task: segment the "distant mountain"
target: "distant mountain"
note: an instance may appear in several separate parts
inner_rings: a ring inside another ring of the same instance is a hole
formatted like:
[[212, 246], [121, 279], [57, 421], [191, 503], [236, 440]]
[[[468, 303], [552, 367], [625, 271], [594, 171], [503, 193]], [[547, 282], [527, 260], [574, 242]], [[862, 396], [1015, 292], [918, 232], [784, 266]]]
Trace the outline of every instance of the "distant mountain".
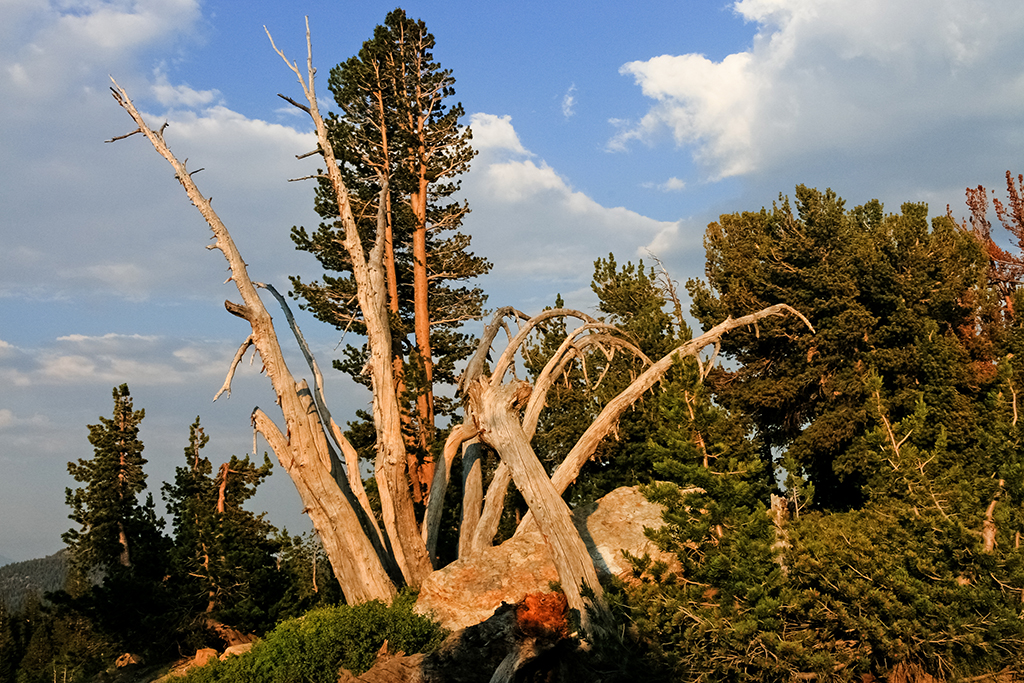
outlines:
[[10, 564], [14, 562], [15, 561], [3, 555], [0, 555], [0, 567]]
[[9, 611], [14, 612], [19, 610], [28, 596], [34, 593], [41, 598], [46, 593], [64, 588], [68, 572], [68, 555], [65, 549], [47, 557], [8, 564], [0, 567], [0, 599], [7, 607]]

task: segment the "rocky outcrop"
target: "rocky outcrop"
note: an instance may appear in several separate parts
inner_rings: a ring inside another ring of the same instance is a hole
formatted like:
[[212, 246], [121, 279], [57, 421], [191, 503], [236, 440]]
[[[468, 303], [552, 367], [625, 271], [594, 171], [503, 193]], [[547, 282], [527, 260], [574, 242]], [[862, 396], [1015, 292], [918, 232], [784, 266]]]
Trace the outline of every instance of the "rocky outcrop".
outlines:
[[[416, 612], [432, 615], [449, 629], [455, 630], [486, 621], [502, 603], [519, 604], [528, 593], [550, 592], [558, 577], [552, 559], [537, 528], [533, 526], [498, 546], [492, 547], [473, 557], [459, 560], [431, 574], [422, 585], [416, 607]], [[594, 562], [600, 577], [612, 575], [627, 578], [633, 571], [622, 550], [640, 558], [645, 554], [677, 567], [678, 563], [674, 555], [663, 553], [645, 536], [644, 529], [662, 527], [662, 506], [648, 501], [636, 487], [623, 487], [612, 492], [594, 504], [573, 511], [574, 522]]]

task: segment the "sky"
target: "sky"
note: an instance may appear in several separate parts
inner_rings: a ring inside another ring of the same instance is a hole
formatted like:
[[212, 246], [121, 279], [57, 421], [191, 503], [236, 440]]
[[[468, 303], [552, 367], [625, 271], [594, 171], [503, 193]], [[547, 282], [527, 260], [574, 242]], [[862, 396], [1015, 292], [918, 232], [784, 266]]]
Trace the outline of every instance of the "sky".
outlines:
[[[703, 231], [719, 214], [766, 207], [800, 183], [837, 191], [852, 207], [877, 197], [893, 212], [905, 201], [928, 202], [932, 215], [965, 215], [964, 187], [1002, 188], [1005, 171], [1024, 172], [1024, 4], [1017, 0], [656, 0], [639, 3], [417, 1], [402, 6], [436, 36], [435, 60], [452, 71], [478, 155], [461, 185], [472, 210], [463, 227], [495, 268], [481, 282], [492, 308], [506, 304], [537, 312], [561, 293], [570, 306], [594, 308], [589, 285], [594, 259], [614, 253], [619, 262], [660, 259], [678, 282], [703, 275]], [[235, 351], [248, 333], [245, 323], [225, 312], [222, 301], [236, 298], [221, 253], [205, 249], [210, 233], [163, 161], [140, 136], [105, 144], [135, 127], [109, 95], [110, 76], [125, 88], [153, 126], [167, 121], [166, 139], [179, 158], [187, 159], [250, 266], [250, 276], [287, 290], [288, 275], [318, 276], [316, 260], [294, 250], [288, 234], [292, 225], [316, 226], [310, 182], [288, 182], [315, 171], [315, 159], [295, 159], [314, 147], [310, 123], [276, 95], [302, 96], [294, 76], [271, 48], [264, 25], [291, 60], [305, 61], [305, 16], [309, 18], [321, 102], [329, 107], [328, 69], [358, 52], [395, 2], [136, 0], [0, 0], [0, 563], [40, 557], [60, 550], [67, 520], [68, 461], [92, 457], [87, 426], [112, 413], [111, 389], [126, 382], [145, 417], [141, 429], [151, 490], [161, 510], [160, 483], [172, 479], [197, 414], [211, 440], [204, 453], [216, 463], [254, 450], [248, 416], [257, 404], [272, 414], [273, 394], [257, 363], [239, 370], [231, 397], [212, 402]], [[294, 534], [308, 529], [294, 486], [279, 467], [252, 504]], [[338, 355], [342, 334], [295, 310], [322, 366]], [[369, 397], [332, 372], [326, 390], [335, 417], [352, 415]]]

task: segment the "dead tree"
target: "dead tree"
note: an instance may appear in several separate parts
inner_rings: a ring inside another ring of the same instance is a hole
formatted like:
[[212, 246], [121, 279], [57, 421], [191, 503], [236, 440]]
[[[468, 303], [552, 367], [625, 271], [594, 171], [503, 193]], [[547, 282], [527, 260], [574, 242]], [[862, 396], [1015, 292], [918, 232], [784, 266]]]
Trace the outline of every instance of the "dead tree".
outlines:
[[[176, 177], [213, 232], [215, 242], [207, 248], [221, 250], [243, 303], [224, 302], [228, 311], [248, 322], [252, 330], [233, 360], [220, 393], [229, 393], [234, 370], [248, 347], [255, 347], [275, 391], [284, 423], [283, 429], [258, 407], [251, 416], [255, 430], [264, 436], [297, 488], [348, 601], [389, 600], [401, 584], [418, 586], [436, 564], [436, 538], [452, 462], [462, 447], [481, 441], [497, 451], [501, 465], [484, 498], [478, 476], [467, 476], [466, 492], [460, 555], [471, 556], [475, 549], [492, 543], [508, 484], [513, 481], [531, 507], [523, 525], [535, 520], [552, 553], [569, 605], [586, 617], [585, 588], [589, 588], [599, 609], [602, 602], [596, 571], [561, 496], [626, 409], [659, 381], [678, 356], [698, 356], [707, 345], [715, 345], [715, 351], [702, 368], [712, 367], [722, 334], [771, 316], [791, 314], [811, 323], [783, 303], [737, 319], [731, 318], [653, 363], [614, 329], [578, 311], [556, 308], [531, 317], [509, 308], [500, 310], [486, 329], [459, 385], [466, 418], [450, 432], [442, 463], [436, 470], [425, 516], [420, 526], [414, 514], [389, 330], [383, 228], [372, 245], [363, 243], [316, 99], [308, 23], [306, 74], [274, 47], [298, 78], [307, 104], [294, 103], [311, 117], [328, 178], [336, 199], [345, 246], [352, 261], [358, 299], [367, 329], [373, 416], [377, 435], [374, 474], [380, 494], [383, 528], [378, 527], [360, 479], [359, 456], [332, 419], [323, 398], [323, 378], [283, 298], [270, 286], [252, 281], [231, 236], [180, 160], [170, 151], [163, 136], [166, 125], [156, 130], [148, 126], [123, 89], [114, 82], [113, 96], [138, 125], [135, 131], [114, 140], [141, 133], [174, 168]], [[551, 383], [577, 358], [594, 350], [608, 354], [620, 351], [639, 355], [648, 366], [624, 391], [610, 401], [550, 479], [530, 446]], [[529, 335], [546, 321], [566, 317], [579, 319], [583, 324], [569, 336], [533, 384], [506, 378]], [[271, 317], [257, 292], [264, 287], [277, 298], [313, 375], [314, 387], [296, 379], [287, 367]], [[520, 325], [488, 373], [485, 369], [487, 355], [498, 352], [495, 341], [502, 330], [509, 330], [506, 317]]]

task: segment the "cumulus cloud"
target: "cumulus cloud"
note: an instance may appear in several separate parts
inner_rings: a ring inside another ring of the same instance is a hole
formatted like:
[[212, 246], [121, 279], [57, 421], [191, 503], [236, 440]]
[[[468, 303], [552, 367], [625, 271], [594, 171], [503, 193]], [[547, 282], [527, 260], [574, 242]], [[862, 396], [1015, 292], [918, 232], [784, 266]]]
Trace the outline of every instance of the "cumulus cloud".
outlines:
[[678, 232], [677, 222], [656, 220], [622, 207], [607, 207], [573, 186], [571, 181], [523, 146], [510, 117], [481, 113], [473, 115], [474, 144], [481, 152], [464, 184], [464, 192], [473, 210], [466, 221], [466, 231], [473, 236], [474, 251], [495, 259], [495, 268], [484, 284], [488, 290], [501, 292], [504, 299], [492, 303], [521, 305], [528, 310], [550, 304], [557, 293], [581, 298], [572, 304], [589, 305], [592, 295], [589, 289], [593, 261], [613, 251], [622, 261], [644, 257], [651, 245], [664, 243]]
[[484, 113], [475, 113], [470, 116], [470, 125], [473, 135], [473, 145], [478, 151], [493, 150], [503, 150], [524, 156], [529, 154], [522, 144], [512, 124], [510, 115], [501, 116]]
[[[6, 42], [7, 50], [0, 49], [0, 84], [14, 85], [21, 95], [36, 100], [53, 95], [69, 85], [80, 84], [85, 76], [115, 64], [128, 64], [138, 51], [173, 38], [190, 29], [201, 16], [198, 0], [137, 0], [130, 2], [119, 0], [91, 0], [86, 2], [36, 3], [14, 3], [11, 20], [5, 19], [10, 35], [4, 34], [5, 38], [18, 38]], [[10, 3], [4, 3], [6, 12]]]
[[220, 92], [214, 89], [208, 90], [196, 90], [185, 84], [172, 85], [161, 67], [154, 71], [154, 82], [152, 86], [153, 96], [160, 104], [170, 108], [191, 108], [205, 107], [220, 99]]
[[641, 120], [622, 126], [608, 146], [621, 150], [635, 141], [652, 142], [668, 132], [678, 145], [688, 148], [713, 180], [791, 165], [809, 153], [899, 153], [926, 137], [935, 146], [957, 144], [948, 137], [953, 124], [969, 131], [972, 122], [998, 136], [994, 128], [1024, 107], [1024, 6], [1015, 0], [940, 0], [923, 7], [913, 0], [867, 0], [855, 4], [838, 0], [742, 0], [732, 5], [737, 15], [759, 27], [751, 48], [715, 62], [700, 54], [664, 55], [623, 65], [620, 72], [633, 78], [653, 104]]

